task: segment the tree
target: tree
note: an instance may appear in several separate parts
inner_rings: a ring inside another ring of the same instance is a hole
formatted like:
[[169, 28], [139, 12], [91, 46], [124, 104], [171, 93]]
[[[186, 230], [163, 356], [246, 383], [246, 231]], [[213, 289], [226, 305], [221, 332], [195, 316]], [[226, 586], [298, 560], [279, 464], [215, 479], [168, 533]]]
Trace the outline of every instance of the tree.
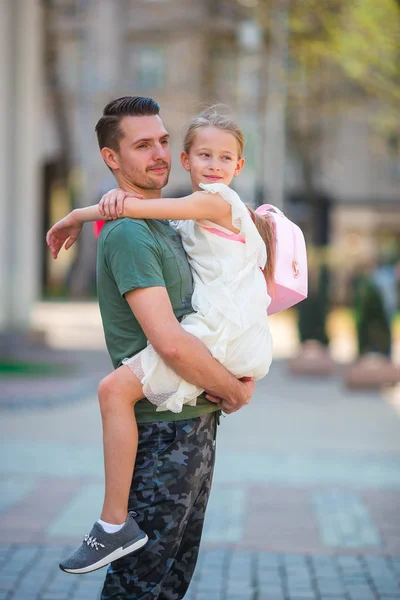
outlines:
[[[396, 146], [400, 137], [399, 119], [400, 97], [400, 3], [395, 0], [318, 0], [290, 1], [284, 0], [258, 0], [253, 9], [253, 15], [264, 31], [266, 57], [263, 64], [268, 64], [268, 57], [275, 56], [275, 61], [286, 77], [286, 91], [280, 100], [286, 107], [280, 118], [285, 121], [278, 128], [287, 138], [292, 154], [296, 155], [303, 179], [303, 194], [308, 205], [309, 215], [306, 234], [309, 242], [316, 246], [328, 241], [320, 238], [321, 195], [318, 186], [320, 147], [325, 135], [324, 126], [326, 120], [348, 108], [367, 101], [373, 102], [375, 110], [375, 126]], [[299, 306], [299, 323], [301, 340], [317, 339], [326, 344], [325, 316], [329, 306], [324, 279], [328, 277], [327, 266], [322, 264], [320, 282], [324, 285], [310, 286], [310, 298]], [[269, 142], [261, 152], [268, 160]], [[279, 169], [283, 174], [285, 157], [283, 153]], [[281, 23], [280, 38], [276, 34], [276, 22]], [[273, 79], [266, 82], [269, 89], [277, 84]], [[267, 140], [270, 133], [267, 128], [263, 133], [263, 139]], [[271, 101], [273, 94], [267, 94], [267, 101]], [[317, 249], [316, 253], [322, 257], [324, 253]], [[264, 107], [267, 112], [272, 109], [268, 106]]]
[[391, 325], [386, 313], [382, 297], [378, 288], [370, 276], [366, 275], [361, 275], [355, 283], [355, 287], [353, 303], [355, 313], [355, 317], [359, 357], [371, 353], [379, 353], [390, 358], [391, 350]]
[[400, 16], [399, 3], [394, 0], [380, 0], [376, 2], [372, 0], [359, 0], [345, 5], [342, 26], [331, 31], [333, 58], [341, 69], [344, 75], [359, 86], [369, 97], [374, 98], [385, 111], [386, 115], [385, 119], [386, 127], [399, 127], [400, 95]]
[[[320, 143], [322, 139], [322, 128], [324, 119], [369, 98], [375, 105], [375, 123], [379, 131], [390, 139], [398, 139], [400, 135], [400, 2], [393, 0], [322, 0], [260, 0], [251, 3], [239, 0], [242, 5], [252, 5], [252, 16], [256, 19], [263, 31], [265, 42], [263, 63], [268, 66], [268, 57], [274, 54], [274, 47], [280, 46], [281, 50], [275, 59], [284, 70], [287, 84], [287, 98], [280, 98], [286, 102], [286, 114], [281, 113], [281, 118], [287, 121], [287, 137], [299, 161], [303, 176], [304, 192], [310, 207], [310, 241], [316, 241], [315, 216], [319, 196], [316, 181], [318, 171]], [[276, 33], [276, 22], [281, 23], [280, 38]], [[285, 159], [283, 155], [280, 170], [284, 169]], [[287, 35], [287, 48], [281, 40]], [[271, 88], [276, 82], [268, 81], [267, 87]], [[263, 139], [268, 139], [268, 131], [264, 131]], [[279, 131], [286, 132], [283, 122]], [[264, 102], [264, 110], [271, 110]], [[268, 157], [268, 152], [263, 151], [262, 155]], [[269, 102], [272, 95], [267, 94]]]

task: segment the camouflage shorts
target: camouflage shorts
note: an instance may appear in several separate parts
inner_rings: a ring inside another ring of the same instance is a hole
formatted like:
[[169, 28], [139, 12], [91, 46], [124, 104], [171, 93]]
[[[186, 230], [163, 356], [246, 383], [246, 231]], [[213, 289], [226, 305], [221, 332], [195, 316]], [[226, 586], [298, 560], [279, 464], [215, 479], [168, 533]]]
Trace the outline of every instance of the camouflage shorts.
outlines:
[[137, 512], [136, 520], [149, 537], [149, 541], [143, 550], [114, 562], [109, 568], [100, 600], [179, 600], [183, 598], [189, 585], [196, 564], [206, 507], [210, 491], [215, 455], [215, 444], [216, 412], [194, 419], [172, 422], [164, 422], [139, 425], [139, 447], [131, 490], [129, 509]]

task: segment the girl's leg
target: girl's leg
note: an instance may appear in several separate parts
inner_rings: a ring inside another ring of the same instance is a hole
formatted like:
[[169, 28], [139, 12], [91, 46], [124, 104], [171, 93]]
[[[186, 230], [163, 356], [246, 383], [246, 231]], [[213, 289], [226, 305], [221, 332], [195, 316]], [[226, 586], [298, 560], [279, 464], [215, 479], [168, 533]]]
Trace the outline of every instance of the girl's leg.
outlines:
[[98, 390], [103, 426], [103, 438], [105, 473], [105, 497], [101, 515], [101, 519], [111, 524], [121, 524], [125, 522], [127, 516], [129, 491], [131, 485], [138, 444], [138, 433], [134, 410], [134, 406], [139, 399], [143, 398], [142, 384], [139, 380], [127, 366], [122, 366], [101, 381]]

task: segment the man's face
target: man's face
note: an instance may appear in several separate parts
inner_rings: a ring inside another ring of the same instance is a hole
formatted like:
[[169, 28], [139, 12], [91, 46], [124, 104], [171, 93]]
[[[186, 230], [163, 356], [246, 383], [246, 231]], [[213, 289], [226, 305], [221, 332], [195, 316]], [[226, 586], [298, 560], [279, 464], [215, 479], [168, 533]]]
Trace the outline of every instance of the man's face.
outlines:
[[123, 118], [120, 125], [124, 135], [120, 142], [119, 149], [115, 157], [119, 168], [114, 172], [120, 185], [124, 182], [144, 190], [160, 190], [167, 184], [171, 166], [171, 159], [169, 143], [169, 136], [159, 115], [151, 116], [128, 116]]

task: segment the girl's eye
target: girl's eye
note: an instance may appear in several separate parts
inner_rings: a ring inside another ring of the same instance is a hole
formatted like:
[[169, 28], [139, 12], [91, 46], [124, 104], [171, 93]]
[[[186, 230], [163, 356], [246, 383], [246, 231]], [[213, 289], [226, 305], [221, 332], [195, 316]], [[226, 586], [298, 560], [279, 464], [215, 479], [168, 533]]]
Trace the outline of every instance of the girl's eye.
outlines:
[[200, 156], [208, 157], [211, 156], [207, 153], [201, 153]]
[[232, 160], [230, 156], [224, 156], [223, 159], [231, 161], [229, 160]]

